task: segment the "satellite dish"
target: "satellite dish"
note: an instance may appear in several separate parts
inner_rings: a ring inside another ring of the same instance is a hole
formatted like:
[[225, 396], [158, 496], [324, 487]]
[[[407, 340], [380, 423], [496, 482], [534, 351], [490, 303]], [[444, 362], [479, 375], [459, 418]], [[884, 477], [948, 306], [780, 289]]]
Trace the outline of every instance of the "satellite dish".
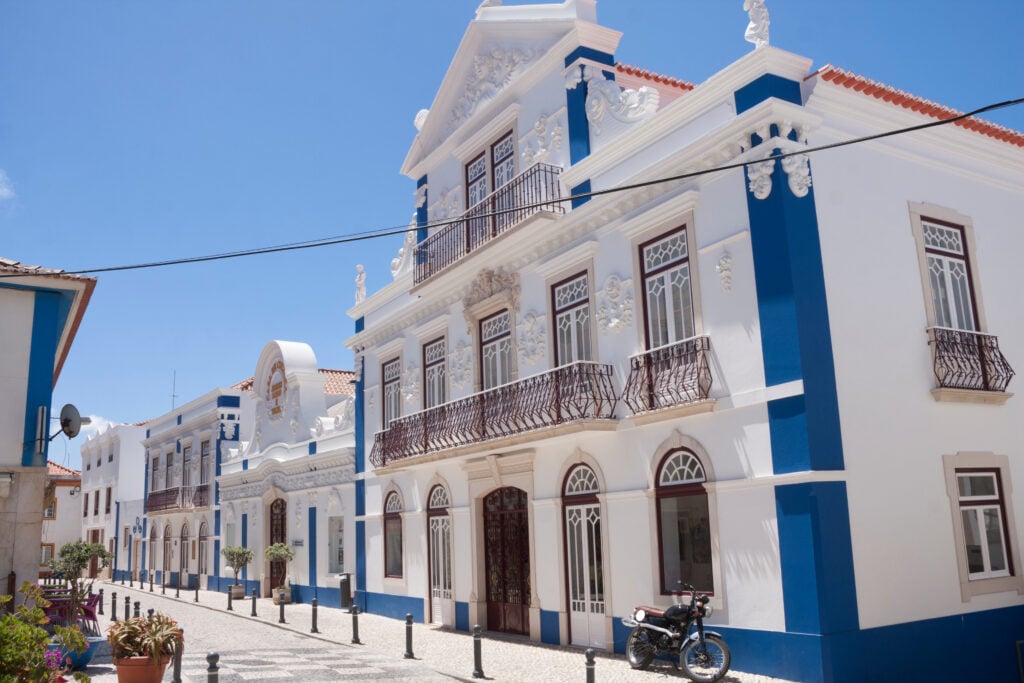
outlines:
[[[79, 434], [83, 421], [77, 408], [72, 404], [65, 404], [62, 408], [60, 414], [60, 421], [61, 431], [69, 438], [73, 438]], [[86, 424], [88, 424], [88, 418], [86, 418]]]

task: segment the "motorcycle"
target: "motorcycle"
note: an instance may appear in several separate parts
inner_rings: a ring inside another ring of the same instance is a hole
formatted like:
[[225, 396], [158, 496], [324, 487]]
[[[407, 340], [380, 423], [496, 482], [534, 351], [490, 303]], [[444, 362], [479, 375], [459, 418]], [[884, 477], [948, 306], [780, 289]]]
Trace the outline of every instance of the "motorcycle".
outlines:
[[681, 591], [675, 591], [676, 604], [664, 610], [648, 606], [636, 606], [632, 617], [622, 618], [622, 624], [633, 629], [626, 642], [627, 659], [633, 669], [646, 669], [657, 655], [677, 656], [685, 675], [700, 683], [712, 683], [723, 677], [730, 667], [731, 653], [721, 634], [704, 628], [703, 619], [713, 614], [709, 596], [698, 593], [692, 585], [682, 584], [690, 593], [690, 605], [684, 604]]

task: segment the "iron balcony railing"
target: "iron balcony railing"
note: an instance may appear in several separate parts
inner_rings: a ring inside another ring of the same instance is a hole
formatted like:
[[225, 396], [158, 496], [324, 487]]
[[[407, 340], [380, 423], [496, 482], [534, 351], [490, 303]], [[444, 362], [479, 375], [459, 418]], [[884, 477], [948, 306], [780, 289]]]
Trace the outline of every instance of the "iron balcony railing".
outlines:
[[630, 371], [623, 398], [634, 414], [692, 402], [708, 398], [712, 380], [708, 359], [710, 340], [708, 336], [698, 336], [656, 348], [630, 358]]
[[588, 362], [576, 362], [394, 420], [387, 429], [376, 433], [369, 461], [377, 468], [398, 460], [525, 433], [534, 430], [582, 420], [612, 420], [617, 399], [613, 387], [611, 366]]
[[977, 332], [939, 327], [930, 327], [928, 331], [933, 354], [933, 369], [939, 387], [998, 392], [1004, 392], [1015, 373], [999, 349], [997, 336]]
[[144, 511], [149, 512], [184, 509], [190, 509], [209, 505], [209, 484], [195, 486], [173, 487], [151, 492], [147, 498]]
[[414, 283], [419, 284], [448, 267], [529, 217], [541, 211], [564, 213], [559, 184], [560, 167], [539, 163], [532, 166], [467, 210], [464, 214], [417, 245], [414, 252]]

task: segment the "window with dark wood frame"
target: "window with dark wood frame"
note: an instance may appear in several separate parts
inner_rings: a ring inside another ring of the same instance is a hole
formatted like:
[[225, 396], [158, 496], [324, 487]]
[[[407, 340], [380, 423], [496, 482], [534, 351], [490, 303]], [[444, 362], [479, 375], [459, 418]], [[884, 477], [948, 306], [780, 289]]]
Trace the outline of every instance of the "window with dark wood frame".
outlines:
[[661, 594], [668, 595], [678, 588], [677, 581], [692, 584], [701, 592], [714, 594], [712, 545], [710, 535], [710, 520], [707, 491], [704, 485], [707, 476], [699, 459], [690, 449], [678, 448], [666, 454], [659, 465], [656, 481], [656, 496]]
[[402, 520], [401, 515], [402, 505], [401, 500], [397, 493], [390, 491], [385, 500], [383, 520], [384, 528], [385, 576], [391, 578], [401, 578], [403, 574]]

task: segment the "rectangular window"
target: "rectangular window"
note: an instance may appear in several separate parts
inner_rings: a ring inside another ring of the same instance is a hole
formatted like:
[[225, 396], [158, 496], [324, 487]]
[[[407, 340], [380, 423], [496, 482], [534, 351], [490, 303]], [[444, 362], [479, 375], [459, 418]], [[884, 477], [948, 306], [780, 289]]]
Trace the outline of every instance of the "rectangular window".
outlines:
[[236, 526], [234, 522], [225, 524], [225, 546], [231, 546], [235, 545], [236, 533], [235, 534]]
[[340, 516], [328, 517], [329, 568], [329, 572], [334, 573], [340, 573], [344, 571], [344, 519]]
[[94, 516], [99, 514], [99, 510], [100, 500], [101, 496], [99, 491], [96, 491], [94, 495], [93, 514]]
[[446, 341], [443, 337], [423, 345], [424, 388], [423, 405], [425, 409], [446, 403], [446, 388], [445, 365], [446, 357]]
[[112, 494], [112, 487], [106, 487], [105, 504], [105, 513], [108, 514], [111, 512]]
[[130, 532], [130, 527], [125, 526], [123, 530], [123, 548], [127, 548], [129, 544]]
[[1003, 508], [1001, 483], [998, 470], [958, 470], [956, 476], [960, 515], [970, 580], [1009, 576], [1011, 572], [1007, 552], [1009, 545]]
[[685, 226], [640, 246], [640, 260], [643, 286], [645, 322], [648, 348], [652, 349], [687, 339], [695, 335], [689, 259], [686, 230]]
[[40, 547], [41, 552], [40, 559], [40, 566], [49, 566], [50, 562], [54, 559], [54, 550], [55, 544], [49, 543], [43, 543]]
[[403, 574], [402, 559], [402, 520], [399, 514], [386, 515], [384, 520], [385, 530], [385, 547], [386, 577], [401, 578]]
[[108, 462], [112, 462], [113, 460], [113, 452], [110, 452], [108, 455]]
[[154, 456], [152, 459], [151, 470], [151, 480], [150, 490], [153, 491], [158, 490], [157, 485], [158, 479], [158, 475], [160, 460], [158, 456]]
[[86, 470], [89, 471], [91, 470], [91, 461], [90, 461], [86, 463]]
[[396, 359], [382, 365], [383, 385], [383, 428], [386, 429], [390, 426], [391, 422], [401, 416], [401, 391], [400, 382], [401, 378], [400, 359]]
[[96, 465], [97, 468], [101, 467], [102, 462], [102, 458], [101, 456], [97, 458]]
[[191, 445], [182, 446], [182, 486], [187, 487], [191, 485], [191, 455], [192, 449]]
[[556, 364], [559, 366], [579, 361], [591, 360], [591, 342], [588, 281], [586, 273], [581, 273], [553, 286], [552, 291], [552, 302], [554, 314]]
[[210, 475], [209, 468], [210, 446], [210, 440], [203, 440], [201, 444], [200, 475], [200, 484], [208, 484]]
[[485, 390], [508, 383], [511, 377], [511, 333], [510, 316], [508, 310], [504, 310], [480, 321], [481, 357], [481, 388]]
[[88, 518], [89, 514], [89, 494], [85, 492], [83, 499], [83, 516]]
[[[515, 146], [513, 132], [509, 131], [465, 166], [466, 204], [469, 215], [469, 231], [470, 249], [475, 247], [514, 222], [515, 197], [513, 193], [497, 193], [498, 189], [510, 182], [515, 177]], [[491, 201], [484, 202], [492, 192]]]
[[57, 502], [55, 497], [44, 510], [43, 513], [43, 519], [47, 519], [51, 520], [56, 518], [56, 508]]
[[174, 452], [173, 451], [166, 453], [166, 461], [164, 485], [165, 488], [170, 488], [172, 484], [172, 471]]
[[964, 227], [921, 217], [921, 223], [932, 303], [935, 316], [934, 326], [971, 331], [978, 329], [974, 306], [974, 297], [967, 255]]

